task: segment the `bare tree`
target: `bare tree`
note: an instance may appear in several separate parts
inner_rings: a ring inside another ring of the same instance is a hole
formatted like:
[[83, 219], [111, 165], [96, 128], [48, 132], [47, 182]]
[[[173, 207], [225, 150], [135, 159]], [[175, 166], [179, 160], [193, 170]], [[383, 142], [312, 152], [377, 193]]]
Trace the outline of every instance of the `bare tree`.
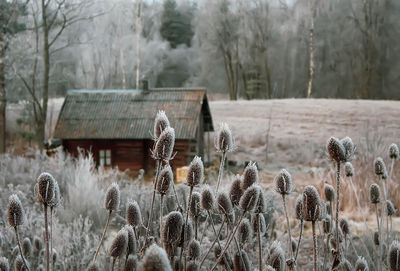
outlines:
[[314, 24], [316, 13], [317, 5], [319, 0], [308, 0], [308, 3], [310, 11], [310, 17], [309, 38], [309, 66], [308, 79], [307, 94], [307, 98], [311, 97], [313, 83], [314, 73]]

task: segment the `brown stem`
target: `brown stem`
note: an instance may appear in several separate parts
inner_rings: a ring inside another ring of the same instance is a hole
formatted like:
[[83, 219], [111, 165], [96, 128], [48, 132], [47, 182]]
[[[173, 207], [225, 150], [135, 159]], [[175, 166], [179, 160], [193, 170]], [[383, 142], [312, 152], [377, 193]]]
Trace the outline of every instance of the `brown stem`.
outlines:
[[262, 255], [261, 257], [262, 251], [261, 236], [260, 229], [261, 225], [260, 220], [260, 214], [256, 214], [256, 217], [258, 225], [257, 232], [258, 250], [258, 257], [259, 271], [263, 271], [262, 262]]
[[340, 254], [339, 235], [339, 211], [340, 193], [340, 162], [337, 162], [337, 172], [336, 170], [337, 175], [337, 179], [336, 182], [337, 186], [336, 209], [336, 218], [335, 216], [336, 224], [336, 238], [337, 250], [338, 258], [340, 258]]
[[[285, 196], [283, 193], [282, 197], [283, 205], [286, 218], [287, 225], [288, 229], [288, 243], [290, 251], [291, 259], [294, 259], [294, 254], [291, 243], [291, 236], [290, 223], [287, 210]], [[295, 270], [295, 267], [294, 268]]]
[[[205, 255], [202, 259], [200, 263], [200, 266], [202, 266], [207, 256], [208, 256], [216, 242], [218, 242], [219, 247], [220, 246], [219, 242], [219, 238], [223, 228], [224, 224], [226, 221], [226, 216], [224, 216], [224, 218], [220, 228], [213, 242]], [[210, 220], [212, 221], [212, 219], [210, 216]]]
[[109, 210], [109, 211], [105, 227], [97, 248], [93, 259], [93, 263], [95, 263], [96, 260], [102, 244], [106, 233], [108, 228], [111, 215], [112, 211], [113, 210]]
[[49, 271], [49, 261], [50, 257], [49, 252], [49, 243], [48, 222], [47, 210], [47, 206], [48, 205], [44, 204], [44, 216], [45, 230], [45, 234], [46, 252], [46, 271]]
[[112, 261], [111, 270], [111, 271], [115, 270], [114, 269], [116, 258], [114, 257]]
[[162, 229], [162, 225], [163, 211], [163, 207], [162, 209], [163, 205], [162, 206], [163, 199], [163, 195], [161, 195], [160, 200], [160, 215], [159, 219], [160, 229], [159, 227], [160, 233], [160, 239], [161, 241]]
[[315, 225], [315, 221], [312, 221], [312, 227], [313, 243], [313, 249], [314, 265], [313, 270], [316, 271], [317, 271], [317, 259], [316, 246], [317, 248], [316, 240]]
[[157, 161], [158, 165], [157, 164], [157, 169], [155, 177], [153, 190], [151, 207], [150, 212], [149, 218], [148, 220], [146, 232], [145, 239], [145, 247], [147, 244], [147, 239], [149, 234], [150, 228], [150, 224], [152, 220], [152, 218], [154, 206], [155, 197], [157, 185], [158, 179], [158, 175], [161, 168], [161, 161]]
[[[190, 186], [190, 189], [188, 201], [186, 208], [186, 213], [185, 224], [183, 230], [183, 239], [182, 250], [181, 252], [179, 261], [183, 260], [182, 259], [182, 256], [186, 246], [185, 242], [186, 237], [186, 233], [185, 232], [188, 222], [189, 211], [189, 207], [191, 203], [191, 199], [193, 190], [193, 186]], [[185, 252], [184, 263], [184, 270], [186, 270], [186, 265], [187, 261], [186, 254]]]
[[30, 270], [27, 264], [21, 248], [21, 246], [18, 232], [17, 227], [16, 225], [14, 228], [17, 242], [20, 254], [23, 261], [23, 263], [25, 267], [28, 271]]
[[301, 242], [302, 235], [303, 231], [303, 226], [304, 222], [303, 219], [301, 219], [300, 224], [300, 231], [299, 240], [297, 246], [295, 257], [295, 263], [297, 260], [298, 254]]
[[53, 253], [53, 240], [52, 240], [53, 226], [52, 219], [53, 215], [52, 217], [53, 211], [53, 207], [50, 207], [50, 249], [51, 255], [52, 267], [53, 265], [52, 270], [54, 270], [54, 263], [52, 255]]
[[222, 177], [223, 177], [224, 165], [226, 156], [226, 152], [222, 152], [222, 155], [220, 165], [218, 177], [217, 184], [216, 193], [218, 193], [218, 191]]

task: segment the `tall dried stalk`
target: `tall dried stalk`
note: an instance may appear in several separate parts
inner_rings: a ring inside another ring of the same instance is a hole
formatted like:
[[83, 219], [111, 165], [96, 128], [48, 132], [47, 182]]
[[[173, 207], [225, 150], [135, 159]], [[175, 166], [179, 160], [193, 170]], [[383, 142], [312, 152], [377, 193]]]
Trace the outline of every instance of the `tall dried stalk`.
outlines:
[[103, 231], [102, 235], [97, 248], [93, 259], [93, 263], [95, 263], [99, 252], [102, 244], [104, 240], [105, 235], [107, 231], [109, 224], [112, 211], [113, 210], [109, 210], [109, 211], [105, 227]]

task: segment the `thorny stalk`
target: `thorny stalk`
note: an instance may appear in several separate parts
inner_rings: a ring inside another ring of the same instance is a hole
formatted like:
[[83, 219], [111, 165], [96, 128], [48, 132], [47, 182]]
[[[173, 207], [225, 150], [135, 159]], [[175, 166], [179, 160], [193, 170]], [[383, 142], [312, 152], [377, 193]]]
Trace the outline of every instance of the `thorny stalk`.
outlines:
[[22, 250], [19, 237], [18, 230], [16, 226], [15, 225], [14, 229], [16, 237], [16, 239], [18, 246], [21, 257], [23, 261], [23, 263], [26, 269], [27, 270], [29, 271], [30, 270], [27, 264], [24, 256]]
[[105, 227], [103, 231], [102, 235], [97, 248], [93, 259], [93, 263], [95, 263], [97, 257], [101, 247], [102, 243], [104, 240], [105, 235], [107, 231], [109, 224], [112, 211], [113, 210], [109, 210], [109, 211]]

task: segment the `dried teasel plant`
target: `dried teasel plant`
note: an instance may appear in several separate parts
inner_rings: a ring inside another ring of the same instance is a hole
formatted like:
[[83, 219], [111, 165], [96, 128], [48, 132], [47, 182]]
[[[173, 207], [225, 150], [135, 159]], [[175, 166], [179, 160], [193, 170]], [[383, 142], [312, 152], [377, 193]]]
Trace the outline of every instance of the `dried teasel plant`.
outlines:
[[112, 263], [111, 270], [113, 271], [114, 269], [115, 262], [117, 258], [121, 258], [127, 254], [124, 253], [126, 253], [128, 245], [128, 233], [125, 228], [122, 228], [117, 234], [113, 241], [112, 241], [111, 245], [109, 249], [109, 253], [112, 258]]
[[234, 149], [234, 142], [231, 130], [228, 125], [229, 124], [223, 123], [221, 123], [219, 129], [216, 134], [215, 141], [215, 146], [217, 151], [222, 153], [217, 182], [216, 193], [218, 193], [220, 184], [223, 177], [224, 167], [224, 165], [226, 158], [227, 153], [232, 152]]
[[146, 251], [143, 258], [139, 264], [139, 270], [144, 271], [172, 271], [172, 269], [166, 253], [165, 250], [155, 244], [152, 244]]

